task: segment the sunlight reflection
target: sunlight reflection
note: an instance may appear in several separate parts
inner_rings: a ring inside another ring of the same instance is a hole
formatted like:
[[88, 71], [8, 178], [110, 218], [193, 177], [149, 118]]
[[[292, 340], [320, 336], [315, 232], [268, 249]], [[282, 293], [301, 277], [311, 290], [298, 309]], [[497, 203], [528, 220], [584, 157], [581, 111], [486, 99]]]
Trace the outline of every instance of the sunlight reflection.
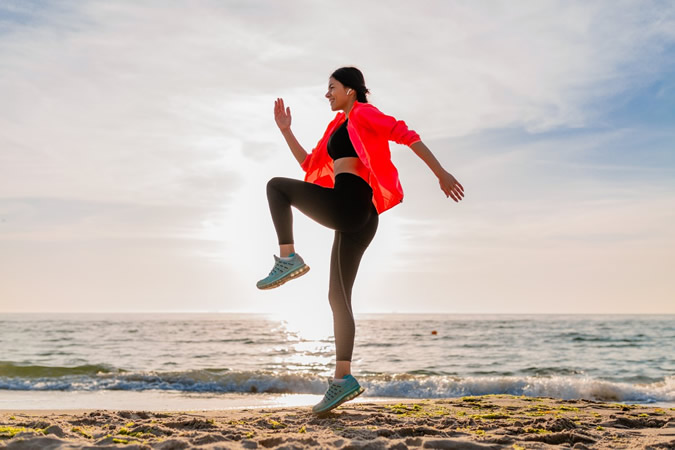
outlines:
[[307, 370], [325, 370], [326, 366], [330, 364], [333, 359], [333, 353], [331, 348], [330, 351], [322, 355], [312, 354], [296, 354], [284, 357], [284, 364], [288, 370], [296, 370], [300, 369]]
[[321, 316], [312, 311], [312, 315], [281, 314], [274, 317], [279, 323], [278, 330], [285, 335], [289, 347], [288, 352], [276, 363], [282, 363], [287, 370], [308, 370], [313, 372], [326, 370], [334, 356], [334, 348], [332, 324], [332, 318], [328, 316]]
[[328, 315], [323, 315], [313, 312], [310, 314], [300, 314], [296, 312], [290, 314], [280, 314], [275, 316], [275, 319], [280, 321], [281, 328], [284, 328], [290, 340], [307, 341], [326, 341], [333, 335], [332, 322], [332, 318]]

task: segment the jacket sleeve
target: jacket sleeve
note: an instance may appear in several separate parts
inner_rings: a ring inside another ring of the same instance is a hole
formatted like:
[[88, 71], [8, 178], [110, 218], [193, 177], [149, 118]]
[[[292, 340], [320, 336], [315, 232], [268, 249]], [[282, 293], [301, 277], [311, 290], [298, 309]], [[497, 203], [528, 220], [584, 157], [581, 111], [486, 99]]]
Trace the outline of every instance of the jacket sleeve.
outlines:
[[313, 156], [315, 155], [315, 151], [313, 149], [311, 152], [307, 154], [306, 158], [304, 160], [300, 165], [303, 171], [307, 172], [309, 170]]
[[388, 140], [404, 145], [409, 146], [421, 140], [420, 136], [414, 130], [410, 130], [405, 122], [383, 113], [376, 108], [372, 107], [362, 111], [361, 116], [376, 133], [386, 136]]

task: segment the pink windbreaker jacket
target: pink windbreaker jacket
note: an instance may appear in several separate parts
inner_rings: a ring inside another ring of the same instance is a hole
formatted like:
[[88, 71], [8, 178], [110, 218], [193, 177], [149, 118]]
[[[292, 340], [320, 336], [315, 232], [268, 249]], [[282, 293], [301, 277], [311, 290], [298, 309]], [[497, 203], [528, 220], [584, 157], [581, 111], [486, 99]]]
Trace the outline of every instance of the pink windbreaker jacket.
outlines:
[[[396, 167], [392, 164], [389, 144], [390, 140], [403, 145], [409, 146], [421, 140], [415, 131], [409, 130], [405, 122], [384, 114], [371, 104], [356, 101], [351, 111], [347, 128], [350, 139], [359, 158], [370, 171], [369, 184], [373, 190], [373, 202], [379, 214], [400, 203], [403, 198], [403, 192]], [[317, 184], [324, 187], [333, 187], [335, 179], [332, 160], [328, 154], [327, 143], [333, 131], [345, 121], [347, 115], [340, 111], [329, 124], [323, 136], [317, 145], [301, 164], [301, 168], [306, 172], [305, 181]]]

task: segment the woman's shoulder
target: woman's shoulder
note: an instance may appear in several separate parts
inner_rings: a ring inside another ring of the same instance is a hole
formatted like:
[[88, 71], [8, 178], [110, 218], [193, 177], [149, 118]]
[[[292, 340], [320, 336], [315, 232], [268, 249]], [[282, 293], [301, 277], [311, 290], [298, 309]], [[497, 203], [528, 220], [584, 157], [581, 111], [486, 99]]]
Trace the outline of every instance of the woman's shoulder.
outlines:
[[376, 107], [368, 103], [355, 103], [355, 107], [351, 110], [350, 117], [354, 118], [357, 122], [375, 130], [390, 130], [395, 125], [398, 120], [394, 117], [386, 114], [381, 111]]
[[356, 101], [349, 116], [355, 115], [358, 117], [363, 117], [363, 116], [367, 117], [371, 115], [378, 114], [382, 114], [380, 110], [373, 105], [369, 103], [363, 103]]
[[372, 127], [374, 123], [378, 123], [381, 118], [386, 116], [377, 108], [373, 104], [356, 102], [350, 113], [350, 117], [355, 123], [360, 124], [368, 125]]

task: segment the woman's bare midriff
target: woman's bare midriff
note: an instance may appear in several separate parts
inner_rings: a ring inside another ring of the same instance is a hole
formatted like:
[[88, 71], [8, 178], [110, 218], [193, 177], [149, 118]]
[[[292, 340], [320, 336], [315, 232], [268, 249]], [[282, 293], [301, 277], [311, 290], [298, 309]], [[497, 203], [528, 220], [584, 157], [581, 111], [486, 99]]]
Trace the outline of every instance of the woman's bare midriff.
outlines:
[[369, 181], [369, 171], [366, 167], [361, 161], [358, 157], [344, 157], [338, 159], [334, 161], [334, 174], [337, 175], [341, 173], [351, 173], [361, 177], [367, 182]]

